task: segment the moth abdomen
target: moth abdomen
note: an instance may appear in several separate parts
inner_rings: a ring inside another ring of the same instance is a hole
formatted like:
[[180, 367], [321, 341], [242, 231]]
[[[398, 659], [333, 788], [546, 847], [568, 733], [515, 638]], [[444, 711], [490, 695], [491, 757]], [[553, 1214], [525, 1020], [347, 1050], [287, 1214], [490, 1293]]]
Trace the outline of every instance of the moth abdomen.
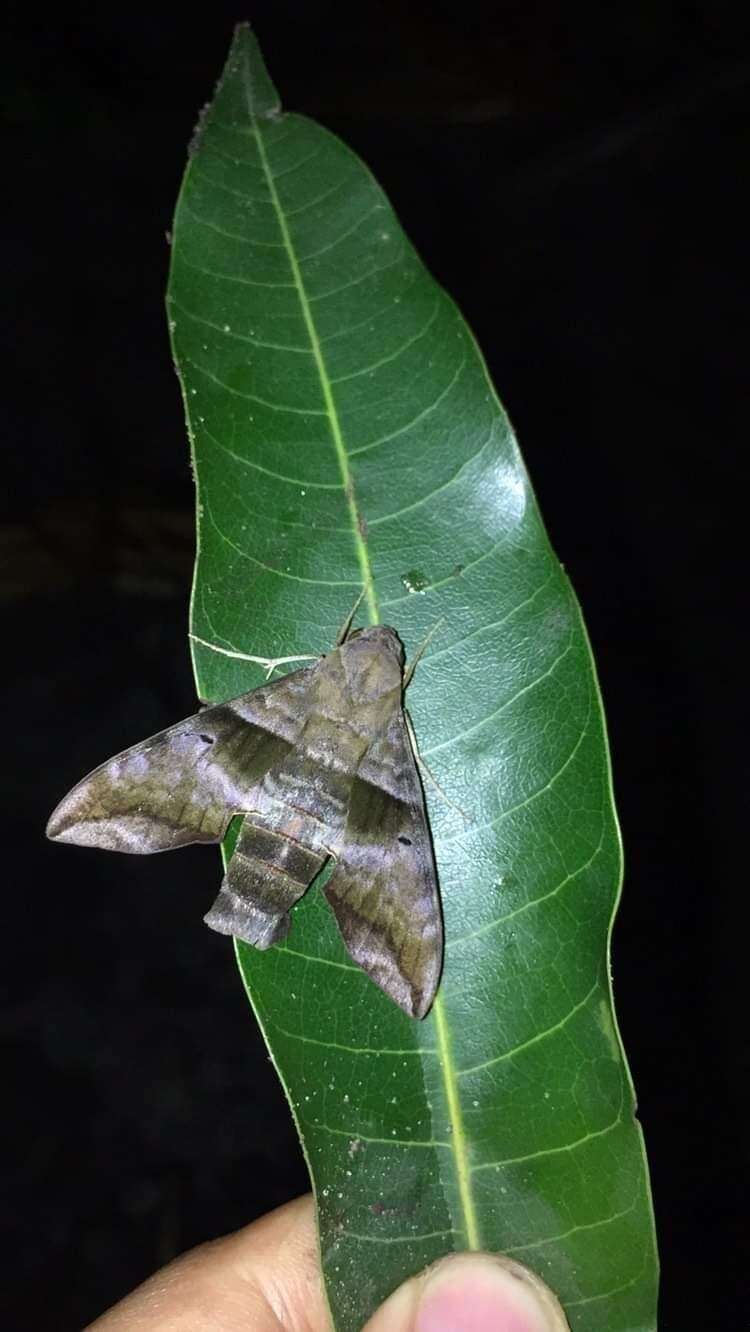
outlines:
[[247, 820], [243, 829], [246, 834], [236, 852], [275, 872], [284, 874], [289, 878], [306, 887], [318, 871], [325, 858], [283, 833], [260, 826]]
[[288, 913], [321, 869], [328, 856], [319, 854], [284, 834], [259, 825], [246, 818], [218, 897], [204, 919], [209, 926], [220, 933], [234, 935], [259, 948], [268, 948], [285, 935], [289, 924]]

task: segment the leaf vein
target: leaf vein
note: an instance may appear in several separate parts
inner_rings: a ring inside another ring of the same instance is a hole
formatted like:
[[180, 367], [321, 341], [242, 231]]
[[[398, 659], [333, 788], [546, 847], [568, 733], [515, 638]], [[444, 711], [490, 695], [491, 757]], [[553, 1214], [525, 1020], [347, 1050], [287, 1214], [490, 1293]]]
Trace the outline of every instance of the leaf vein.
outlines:
[[230, 341], [240, 341], [259, 348], [275, 350], [285, 353], [297, 353], [311, 356], [310, 348], [291, 345], [279, 344], [255, 338], [235, 332], [231, 328], [227, 328], [196, 314], [180, 303], [172, 296], [169, 301], [170, 307], [177, 310], [188, 318], [197, 323], [221, 333], [223, 337]]
[[183, 352], [183, 359], [199, 373], [209, 379], [226, 392], [245, 401], [251, 401], [278, 413], [299, 415], [304, 417], [328, 415], [324, 409], [300, 408], [272, 402], [252, 393], [246, 393], [232, 387], [207, 368], [198, 364]]
[[559, 1021], [525, 1041], [503, 1053], [476, 1065], [458, 1070], [457, 1077], [463, 1077], [477, 1073], [514, 1058], [525, 1050], [530, 1048], [564, 1029], [568, 1022], [589, 1003], [593, 995], [598, 991], [599, 985], [598, 977], [587, 994], [566, 1013]]
[[351, 456], [360, 455], [395, 439], [410, 430], [433, 413], [458, 381], [466, 362], [465, 355], [448, 384], [433, 401], [408, 422], [391, 433], [351, 451]]
[[548, 1245], [560, 1243], [579, 1233], [602, 1228], [623, 1219], [635, 1210], [636, 1200], [630, 1206], [620, 1211], [587, 1223], [579, 1223], [564, 1232], [526, 1244], [509, 1247], [505, 1247], [504, 1252], [510, 1254], [521, 1253], [539, 1249]]
[[[466, 643], [477, 637], [494, 631], [506, 625], [518, 612], [532, 604], [537, 597], [551, 582], [552, 574], [535, 588], [536, 589], [520, 602], [515, 605], [498, 620], [491, 623], [481, 625], [477, 629], [455, 641], [445, 648], [430, 652], [425, 659], [421, 669], [433, 665], [436, 660], [445, 655], [459, 652]], [[462, 569], [461, 574], [466, 571]]]
[[597, 845], [589, 858], [574, 870], [570, 872], [550, 891], [529, 900], [513, 910], [471, 931], [456, 937], [446, 943], [446, 949], [457, 946], [492, 931], [502, 924], [506, 924], [532, 909], [554, 898], [570, 883], [591, 866], [597, 857], [603, 845], [605, 825], [602, 817], [600, 836]]
[[375, 267], [339, 287], [332, 288], [308, 297], [309, 304], [324, 300], [356, 287], [370, 278], [387, 271], [401, 262], [403, 252], [387, 264]]
[[313, 579], [290, 573], [264, 563], [248, 552], [243, 549], [223, 533], [216, 523], [205, 498], [203, 502], [206, 514], [217, 535], [229, 548], [234, 550], [239, 556], [268, 572], [282, 578], [308, 585], [321, 586], [345, 586], [354, 587], [360, 585], [349, 581]]
[[456, 1176], [460, 1206], [465, 1225], [467, 1248], [478, 1251], [482, 1246], [478, 1216], [472, 1191], [468, 1149], [452, 1045], [451, 1032], [442, 996], [439, 991], [433, 1005], [433, 1011], [445, 1097], [452, 1130], [450, 1145]]
[[276, 945], [276, 951], [280, 953], [284, 953], [298, 958], [306, 962], [333, 967], [361, 975], [360, 969], [353, 965], [322, 957], [315, 955], [310, 955], [297, 950], [292, 949], [284, 945]]
[[579, 1307], [618, 1295], [630, 1288], [638, 1282], [646, 1269], [646, 1263], [644, 1262], [633, 1277], [625, 1283], [598, 1294], [573, 1300], [566, 1300], [566, 1308]]
[[272, 1019], [267, 1020], [286, 1038], [323, 1048], [336, 1050], [356, 1056], [366, 1055], [398, 1057], [416, 1055], [435, 1055], [436, 1051], [429, 1048], [415, 1047], [404, 1049], [354, 1047], [336, 1042], [320, 1040], [286, 1029]]
[[570, 642], [564, 650], [558, 654], [549, 667], [532, 681], [518, 690], [497, 709], [483, 718], [478, 722], [454, 736], [427, 750], [422, 754], [425, 759], [462, 741], [494, 721], [521, 698], [538, 687], [544, 680], [550, 677], [572, 649], [574, 643]]
[[397, 347], [395, 351], [375, 362], [359, 370], [334, 378], [331, 382], [335, 384], [347, 382], [373, 372], [394, 361], [400, 356], [411, 346], [423, 338], [436, 319], [441, 304], [439, 300], [436, 300], [431, 316], [420, 330]]
[[293, 165], [281, 171], [271, 172], [264, 148], [261, 148], [260, 135], [254, 122], [253, 127], [259, 147], [261, 159], [261, 168], [266, 174], [268, 180], [274, 184], [285, 177], [294, 173], [320, 155], [322, 150], [320, 147]]
[[325, 246], [305, 254], [300, 253], [298, 259], [300, 264], [305, 264], [333, 250], [357, 231], [362, 224], [377, 211], [383, 211], [385, 206], [380, 202], [376, 202], [352, 225]]
[[201, 215], [185, 201], [184, 205], [185, 211], [190, 214], [196, 223], [224, 238], [260, 249], [284, 249], [283, 245], [279, 242], [260, 241], [241, 233], [236, 233], [219, 226], [214, 222]]
[[290, 282], [275, 282], [257, 281], [232, 274], [222, 273], [195, 264], [181, 255], [180, 262], [193, 271], [219, 280], [245, 286], [268, 289], [294, 289], [294, 284]]
[[286, 209], [286, 215], [287, 219], [298, 216], [310, 210], [341, 189], [341, 181], [318, 196], [295, 209]]
[[265, 168], [282, 238], [287, 248], [289, 264], [318, 373], [332, 440], [338, 463], [349, 515], [353, 540], [368, 610], [372, 624], [379, 621], [379, 610], [369, 553], [361, 528], [349, 458], [334, 396], [312, 312], [312, 299], [308, 295], [285, 215], [267, 157], [262, 135], [252, 111], [251, 88], [247, 83], [248, 109], [261, 160]]
[[364, 1143], [381, 1144], [397, 1147], [411, 1147], [421, 1149], [443, 1148], [450, 1149], [451, 1144], [446, 1142], [433, 1139], [420, 1140], [416, 1139], [400, 1139], [396, 1137], [376, 1137], [368, 1136], [356, 1130], [351, 1130], [336, 1128], [322, 1122], [306, 1120], [309, 1128], [334, 1135], [341, 1136]]
[[[260, 204], [270, 207], [272, 202], [266, 197], [249, 195], [247, 191], [234, 188], [221, 181], [215, 179], [206, 172], [201, 170], [198, 165], [198, 157], [192, 160], [190, 168], [190, 174], [191, 184], [194, 177], [206, 182], [213, 189], [217, 189], [229, 194], [247, 204]], [[244, 165], [241, 161], [227, 157], [219, 151], [218, 155], [238, 165]], [[254, 165], [248, 162], [250, 167]]]
[[[573, 761], [581, 745], [588, 734], [588, 726], [591, 709], [591, 703], [589, 697], [589, 705], [585, 723], [576, 741], [569, 754], [561, 766], [544, 784], [518, 804], [501, 811], [498, 815], [487, 823], [472, 829], [472, 835], [476, 836], [499, 825], [504, 819], [526, 808], [543, 795], [551, 790]], [[461, 840], [459, 839], [466, 834], [462, 832], [454, 837], [445, 839], [443, 844]]]
[[[384, 315], [392, 311], [393, 301], [371, 313], [364, 319], [359, 320], [352, 324], [337, 325], [335, 331], [320, 338], [321, 345], [329, 343], [343, 337], [348, 337], [357, 330], [373, 323]], [[417, 283], [418, 279], [416, 274], [412, 281], [403, 290], [406, 295]]]
[[599, 1130], [595, 1130], [572, 1142], [516, 1157], [493, 1162], [485, 1162], [477, 1164], [471, 1167], [472, 1174], [491, 1169], [499, 1170], [508, 1166], [520, 1164], [566, 1152], [572, 1152], [585, 1145], [590, 1141], [606, 1136], [616, 1130], [622, 1123], [621, 1112], [610, 1124]]
[[441, 493], [450, 489], [459, 482], [465, 471], [473, 465], [484, 450], [492, 441], [494, 433], [494, 421], [489, 432], [477, 451], [464, 461], [455, 473], [445, 482], [417, 500], [399, 510], [375, 518], [370, 521], [370, 526], [374, 526], [395, 520], [427, 503]]
[[360, 1242], [387, 1245], [398, 1243], [415, 1243], [435, 1238], [442, 1238], [462, 1233], [453, 1228], [448, 1229], [412, 1235], [408, 1234], [385, 1237], [387, 1236], [366, 1235], [348, 1230], [338, 1231], [338, 1238], [350, 1239]]
[[242, 465], [254, 469], [275, 480], [301, 488], [311, 488], [327, 490], [341, 490], [344, 488], [338, 483], [323, 483], [284, 475], [267, 468], [258, 463], [239, 454], [228, 446], [217, 439], [202, 422], [199, 429], [210, 439], [214, 446]]

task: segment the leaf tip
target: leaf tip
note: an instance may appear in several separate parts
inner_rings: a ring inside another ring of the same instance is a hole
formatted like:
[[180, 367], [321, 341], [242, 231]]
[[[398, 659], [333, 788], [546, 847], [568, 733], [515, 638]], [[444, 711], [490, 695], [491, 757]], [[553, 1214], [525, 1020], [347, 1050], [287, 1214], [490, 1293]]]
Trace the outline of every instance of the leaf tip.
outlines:
[[272, 118], [281, 112], [281, 101], [269, 74], [256, 36], [249, 23], [240, 21], [235, 27], [222, 82], [229, 77], [240, 76], [246, 88], [250, 115], [262, 118]]

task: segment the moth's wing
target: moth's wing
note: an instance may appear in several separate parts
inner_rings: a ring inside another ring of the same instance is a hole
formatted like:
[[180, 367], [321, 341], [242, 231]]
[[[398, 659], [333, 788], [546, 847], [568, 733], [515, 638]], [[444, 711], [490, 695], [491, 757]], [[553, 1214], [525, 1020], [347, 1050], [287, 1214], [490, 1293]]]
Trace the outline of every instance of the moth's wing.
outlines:
[[151, 853], [195, 842], [215, 842], [221, 839], [233, 814], [253, 808], [253, 798], [266, 771], [282, 762], [295, 745], [304, 721], [306, 695], [315, 667], [307, 667], [221, 705], [211, 707], [110, 759], [75, 786], [57, 807], [49, 821], [47, 834], [51, 839], [134, 853]]
[[420, 781], [402, 710], [397, 710], [384, 733], [373, 742], [353, 781], [344, 838], [336, 851], [337, 864], [325, 888], [349, 954], [396, 1003], [412, 1017], [422, 1018], [431, 1006], [439, 980], [444, 942], [436, 872]]

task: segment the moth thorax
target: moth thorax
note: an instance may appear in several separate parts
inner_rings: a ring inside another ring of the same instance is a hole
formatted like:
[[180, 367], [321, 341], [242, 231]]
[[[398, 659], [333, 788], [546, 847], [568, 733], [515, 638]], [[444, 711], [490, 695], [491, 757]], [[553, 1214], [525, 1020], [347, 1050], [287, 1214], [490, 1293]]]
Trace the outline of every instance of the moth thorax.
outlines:
[[395, 658], [385, 654], [363, 653], [353, 661], [347, 663], [348, 682], [353, 700], [361, 705], [378, 702], [394, 694], [398, 695], [401, 688], [402, 672]]

